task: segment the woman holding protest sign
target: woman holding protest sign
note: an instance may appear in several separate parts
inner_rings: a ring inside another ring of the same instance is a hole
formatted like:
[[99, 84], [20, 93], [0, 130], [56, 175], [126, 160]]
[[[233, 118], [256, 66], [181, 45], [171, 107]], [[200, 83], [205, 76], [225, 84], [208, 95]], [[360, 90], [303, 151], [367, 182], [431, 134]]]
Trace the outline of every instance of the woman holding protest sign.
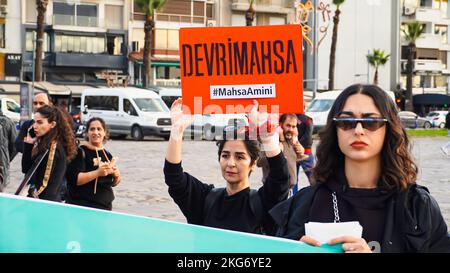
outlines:
[[413, 161], [410, 149], [408, 136], [399, 119], [394, 103], [383, 90], [374, 85], [357, 85], [346, 88], [336, 100], [329, 113], [326, 127], [320, 134], [321, 141], [317, 149], [317, 164], [313, 171], [313, 177], [317, 184], [303, 189], [292, 198], [278, 205], [270, 212], [279, 227], [276, 235], [318, 246], [324, 242], [305, 235], [305, 223], [310, 222], [341, 222], [358, 221], [362, 228], [362, 237], [354, 236], [344, 236], [327, 240], [328, 245], [342, 243], [343, 250], [348, 253], [361, 252], [450, 252], [450, 239], [446, 225], [437, 203], [426, 188], [416, 184], [417, 167]]
[[[289, 176], [286, 161], [280, 150], [279, 139], [276, 129], [277, 124], [264, 132], [262, 124], [268, 126], [269, 115], [265, 113], [258, 113], [256, 102], [249, 116], [250, 128], [259, 126], [260, 131], [259, 138], [260, 142], [252, 139], [252, 133], [237, 132], [241, 137], [236, 137], [234, 127], [231, 134], [227, 134], [224, 139], [217, 142], [219, 162], [222, 175], [226, 182], [226, 188], [216, 189], [213, 185], [204, 183], [184, 171], [181, 165], [182, 138], [184, 130], [192, 122], [192, 118], [182, 113], [182, 99], [177, 99], [171, 107], [172, 127], [164, 168], [165, 180], [169, 188], [169, 193], [186, 217], [189, 223], [238, 231], [263, 234], [273, 234], [274, 230], [273, 222], [268, 214], [268, 210], [281, 201], [287, 198], [289, 187]], [[249, 176], [256, 167], [256, 162], [261, 145], [268, 158], [270, 170], [266, 184], [256, 191], [249, 188]]]

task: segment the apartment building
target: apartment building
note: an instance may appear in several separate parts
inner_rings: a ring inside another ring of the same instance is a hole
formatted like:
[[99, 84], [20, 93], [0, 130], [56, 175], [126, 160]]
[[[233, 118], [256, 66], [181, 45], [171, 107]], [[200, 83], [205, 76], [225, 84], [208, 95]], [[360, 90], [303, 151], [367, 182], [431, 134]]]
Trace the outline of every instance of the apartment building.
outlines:
[[[448, 7], [448, 0], [432, 0], [410, 1], [402, 1], [402, 11], [401, 15], [402, 27], [403, 29], [409, 21], [420, 21], [425, 27], [425, 32], [416, 42], [417, 50], [413, 67], [414, 74], [413, 81], [413, 94], [424, 94], [429, 93], [449, 95], [449, 84], [450, 70], [449, 65], [450, 51], [449, 36], [448, 31], [450, 24], [450, 11]], [[404, 87], [406, 84], [407, 43], [402, 32], [401, 65], [402, 70], [401, 81]]]
[[[45, 19], [44, 52], [43, 78], [45, 82], [64, 84], [95, 84], [104, 83], [106, 78], [112, 77], [116, 82], [124, 78], [128, 72], [127, 58], [128, 50], [128, 0], [75, 0], [71, 1], [59, 0], [49, 0]], [[22, 0], [22, 33], [23, 75], [24, 81], [31, 81], [33, 77], [32, 61], [34, 53], [37, 13], [35, 0]], [[41, 86], [42, 90], [48, 88], [48, 86]], [[79, 93], [80, 89], [75, 91]]]
[[[210, 0], [168, 0], [162, 9], [156, 13], [152, 57], [152, 67], [154, 75], [154, 84], [161, 86], [177, 86], [181, 85], [180, 76], [179, 45], [179, 29], [183, 27], [202, 27], [215, 25], [215, 12], [214, 8], [215, 2]], [[144, 32], [145, 14], [134, 1], [131, 1], [131, 6], [132, 18], [129, 28], [129, 33], [131, 44], [131, 52], [129, 55], [129, 61], [131, 79], [131, 83], [137, 85], [143, 85], [144, 68], [143, 66]]]
[[[293, 23], [295, 18], [294, 0], [255, 0], [254, 5], [255, 13], [255, 18], [252, 25], [280, 25]], [[216, 8], [218, 16], [217, 17], [218, 25], [225, 26], [246, 26], [245, 12], [249, 9], [249, 0], [223, 0], [221, 1], [217, 1]]]

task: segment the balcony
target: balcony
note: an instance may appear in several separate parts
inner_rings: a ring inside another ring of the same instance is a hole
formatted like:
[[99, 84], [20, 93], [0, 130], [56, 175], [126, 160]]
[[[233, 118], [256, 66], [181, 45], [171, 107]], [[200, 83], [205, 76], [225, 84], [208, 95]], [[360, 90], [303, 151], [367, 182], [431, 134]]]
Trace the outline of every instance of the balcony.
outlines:
[[[445, 68], [441, 61], [439, 60], [429, 60], [415, 59], [413, 63], [413, 71], [416, 72], [423, 72], [438, 73], [442, 73], [443, 69]], [[406, 73], [407, 61], [408, 60], [401, 60], [401, 63], [402, 73]]]
[[76, 16], [76, 17], [72, 15], [63, 15], [55, 14], [57, 15], [53, 15], [53, 24], [56, 25], [72, 26], [87, 27], [97, 27], [98, 25], [98, 19], [97, 17], [85, 16]]
[[[292, 1], [286, 0], [256, 0], [254, 5], [254, 9], [259, 13], [274, 13], [287, 14], [292, 12], [293, 8]], [[248, 10], [249, 6], [249, 0], [232, 0], [232, 4], [231, 8], [235, 11], [244, 11]]]
[[110, 69], [126, 69], [127, 65], [127, 60], [126, 56], [117, 55], [99, 54], [91, 54], [73, 53], [53, 52], [53, 58], [52, 65], [56, 66], [77, 67], [107, 68]]
[[441, 21], [445, 16], [439, 9], [435, 9], [426, 7], [420, 7], [416, 9], [414, 17], [415, 20], [421, 22], [432, 22], [437, 23]]
[[427, 48], [438, 49], [441, 47], [442, 43], [442, 38], [441, 36], [429, 33], [426, 33], [416, 40], [416, 47], [421, 48]]

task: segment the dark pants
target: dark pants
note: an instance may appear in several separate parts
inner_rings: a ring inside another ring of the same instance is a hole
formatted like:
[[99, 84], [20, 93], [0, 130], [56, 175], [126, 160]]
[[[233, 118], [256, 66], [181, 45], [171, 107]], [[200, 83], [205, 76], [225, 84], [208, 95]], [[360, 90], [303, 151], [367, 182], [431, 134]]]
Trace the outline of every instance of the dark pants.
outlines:
[[312, 167], [313, 169], [314, 165], [314, 156], [311, 152], [309, 155], [308, 153], [308, 158], [304, 160], [297, 162], [297, 183], [294, 185], [293, 190], [293, 194], [295, 194], [298, 192], [299, 186], [298, 187], [300, 172], [300, 167], [302, 168], [306, 175], [311, 186]]

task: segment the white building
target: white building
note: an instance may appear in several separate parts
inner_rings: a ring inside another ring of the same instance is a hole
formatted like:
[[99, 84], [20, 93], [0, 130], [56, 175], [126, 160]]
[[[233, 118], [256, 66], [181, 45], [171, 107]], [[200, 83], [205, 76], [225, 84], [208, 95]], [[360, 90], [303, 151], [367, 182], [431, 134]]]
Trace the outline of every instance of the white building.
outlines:
[[[425, 26], [425, 32], [416, 42], [417, 50], [413, 68], [414, 73], [413, 82], [413, 94], [421, 94], [432, 93], [449, 95], [449, 83], [450, 71], [449, 67], [450, 61], [450, 48], [448, 31], [450, 24], [450, 11], [448, 8], [448, 0], [403, 0], [402, 3], [401, 19], [403, 28], [408, 22], [415, 21], [422, 22]], [[406, 71], [407, 53], [406, 47], [408, 43], [404, 40], [402, 32], [402, 38], [401, 42], [402, 48], [401, 60], [402, 66], [402, 73]], [[401, 81], [404, 87], [406, 86], [406, 75], [402, 74]]]
[[[399, 35], [400, 30], [399, 21], [399, 9], [400, 5], [398, 1], [384, 0], [347, 0], [340, 7], [341, 12], [338, 33], [335, 73], [335, 89], [342, 89], [354, 83], [373, 83], [374, 69], [368, 65], [366, 55], [374, 49], [380, 49], [391, 55], [387, 64], [379, 68], [379, 85], [386, 90], [395, 90], [399, 77]], [[330, 0], [323, 0], [325, 5], [330, 4], [330, 22], [326, 36], [318, 49], [318, 90], [328, 90], [328, 80], [330, 53], [333, 25], [333, 18], [336, 8]], [[305, 48], [304, 57], [304, 79], [314, 79], [313, 66], [313, 59], [309, 52], [309, 48]], [[322, 14], [319, 12], [319, 27], [324, 26]], [[312, 89], [312, 82], [308, 82], [307, 89]], [[324, 35], [319, 32], [319, 39]]]
[[[14, 66], [11, 66], [11, 62], [21, 62], [21, 34], [20, 36], [21, 28], [21, 1], [11, 0], [1, 0], [0, 3], [0, 81], [18, 81], [19, 77], [15, 75], [21, 71], [19, 70], [13, 71]], [[8, 66], [9, 71], [5, 71]]]

